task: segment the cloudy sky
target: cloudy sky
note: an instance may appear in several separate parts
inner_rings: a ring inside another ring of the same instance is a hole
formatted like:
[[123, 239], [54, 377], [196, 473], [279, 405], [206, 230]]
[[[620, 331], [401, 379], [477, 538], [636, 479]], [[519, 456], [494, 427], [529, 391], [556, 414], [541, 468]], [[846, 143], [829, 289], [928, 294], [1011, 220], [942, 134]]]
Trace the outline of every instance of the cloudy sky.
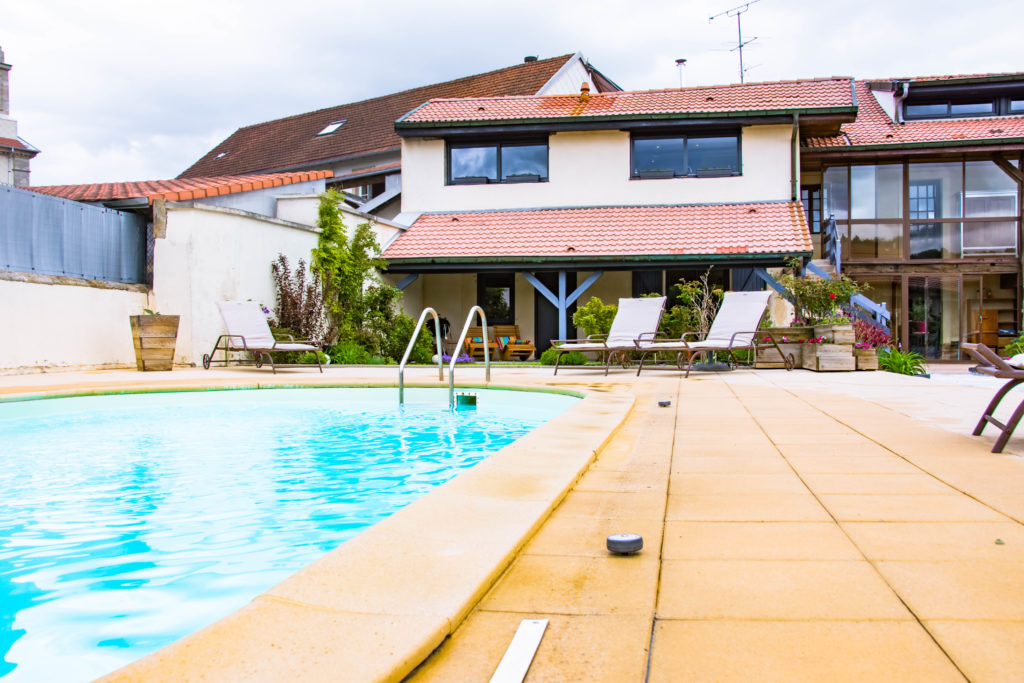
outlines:
[[[18, 122], [20, 136], [43, 151], [32, 163], [33, 185], [172, 178], [240, 126], [513, 65], [527, 55], [546, 57], [580, 51], [601, 71], [627, 89], [675, 87], [680, 83], [675, 58], [687, 58], [686, 85], [737, 82], [736, 19], [708, 17], [741, 4], [738, 0], [471, 0], [340, 0], [291, 3], [265, 0], [91, 0], [0, 0], [0, 44], [11, 70], [12, 115]], [[865, 77], [1024, 71], [1024, 14], [1020, 0], [759, 0], [742, 17], [744, 38], [758, 37], [744, 52], [748, 81], [838, 75]]]

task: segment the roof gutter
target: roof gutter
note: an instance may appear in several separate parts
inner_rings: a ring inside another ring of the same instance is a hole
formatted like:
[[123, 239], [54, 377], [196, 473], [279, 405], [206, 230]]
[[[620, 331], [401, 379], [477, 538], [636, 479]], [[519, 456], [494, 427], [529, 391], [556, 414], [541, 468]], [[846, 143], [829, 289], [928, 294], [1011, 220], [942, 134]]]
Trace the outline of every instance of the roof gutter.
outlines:
[[403, 272], [505, 270], [518, 266], [527, 269], [557, 269], [566, 265], [576, 269], [620, 267], [625, 270], [639, 265], [647, 267], [669, 267], [684, 262], [713, 262], [721, 264], [737, 263], [747, 267], [759, 264], [769, 266], [780, 265], [794, 257], [808, 257], [812, 251], [789, 251], [785, 252], [668, 255], [624, 255], [567, 257], [563, 256], [540, 256], [444, 257], [429, 258], [391, 259], [384, 256], [388, 272]]

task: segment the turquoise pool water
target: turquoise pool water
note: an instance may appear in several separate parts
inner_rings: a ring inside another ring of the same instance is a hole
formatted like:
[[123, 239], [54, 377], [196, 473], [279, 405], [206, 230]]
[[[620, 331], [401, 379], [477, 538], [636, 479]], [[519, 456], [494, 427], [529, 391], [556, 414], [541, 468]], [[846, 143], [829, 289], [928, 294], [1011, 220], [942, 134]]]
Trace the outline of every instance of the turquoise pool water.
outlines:
[[89, 681], [202, 627], [227, 614], [328, 551], [572, 405], [577, 399], [563, 395], [480, 390], [477, 410], [450, 412], [445, 389], [408, 389], [405, 408], [398, 409], [396, 389], [276, 389], [103, 396], [0, 403], [0, 678], [7, 681]]

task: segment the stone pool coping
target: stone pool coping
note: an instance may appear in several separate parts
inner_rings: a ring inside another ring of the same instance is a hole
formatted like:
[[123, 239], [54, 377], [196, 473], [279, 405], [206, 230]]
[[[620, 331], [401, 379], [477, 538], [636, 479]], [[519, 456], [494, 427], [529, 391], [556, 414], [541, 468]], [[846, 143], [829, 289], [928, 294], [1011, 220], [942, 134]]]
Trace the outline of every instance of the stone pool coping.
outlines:
[[[576, 386], [570, 389], [505, 382], [475, 388], [581, 394], [583, 399], [558, 416], [350, 540], [224, 618], [100, 679], [104, 681], [287, 679], [300, 672], [303, 679], [400, 681], [451, 634], [495, 583], [633, 411], [635, 399], [631, 393], [603, 393]], [[29, 389], [8, 386], [0, 394], [0, 401], [64, 396], [153, 391], [182, 391], [306, 386], [395, 387], [394, 383], [347, 381], [340, 384], [337, 377], [287, 376], [198, 380], [167, 376], [149, 381], [135, 374], [132, 382], [73, 382]], [[410, 381], [408, 387], [446, 387], [438, 382]], [[474, 387], [460, 383], [460, 391]]]

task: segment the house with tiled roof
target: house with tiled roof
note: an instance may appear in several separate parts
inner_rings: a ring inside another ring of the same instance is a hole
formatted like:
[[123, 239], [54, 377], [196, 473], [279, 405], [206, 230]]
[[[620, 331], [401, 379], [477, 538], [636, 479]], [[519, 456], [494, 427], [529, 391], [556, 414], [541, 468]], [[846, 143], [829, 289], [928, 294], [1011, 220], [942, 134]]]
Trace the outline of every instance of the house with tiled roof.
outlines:
[[523, 63], [489, 72], [416, 88], [353, 103], [340, 105], [240, 128], [182, 173], [179, 178], [273, 173], [291, 171], [330, 170], [334, 174], [329, 185], [345, 191], [350, 204], [374, 215], [390, 218], [399, 212], [401, 185], [400, 139], [392, 126], [395, 120], [429, 100], [439, 98], [553, 94], [573, 92], [585, 80], [596, 93], [619, 90], [618, 86], [594, 68], [579, 52], [546, 59], [526, 57]]
[[713, 280], [732, 290], [761, 289], [768, 269], [783, 266], [791, 257], [810, 258], [814, 249], [800, 198], [800, 138], [833, 137], [857, 118], [855, 83], [847, 77], [650, 91], [595, 93], [584, 82], [573, 95], [434, 99], [397, 120], [394, 128], [402, 140], [403, 194], [399, 222], [410, 226], [382, 252], [392, 278], [404, 289], [407, 310], [431, 306], [452, 321], [461, 320], [472, 305], [483, 304], [490, 324], [514, 323], [542, 349], [553, 339], [575, 334], [570, 317], [582, 294], [607, 300], [665, 291], [683, 276], [692, 279], [713, 265]]
[[[1021, 190], [1024, 147], [1024, 73], [993, 74], [859, 80], [855, 85], [857, 112], [855, 120], [843, 123], [839, 131], [829, 135], [801, 134], [801, 189], [819, 255], [833, 254], [846, 274], [870, 285], [873, 299], [886, 303], [894, 315], [893, 335], [903, 348], [920, 353], [931, 362], [966, 360], [960, 344], [980, 341], [994, 348], [1004, 346], [1021, 332]], [[835, 234], [830, 231], [829, 216], [834, 217]]]
[[12, 66], [5, 62], [3, 50], [0, 48], [0, 184], [22, 187], [29, 185], [31, 161], [40, 151], [18, 136], [17, 121], [10, 116], [10, 96], [9, 73]]

